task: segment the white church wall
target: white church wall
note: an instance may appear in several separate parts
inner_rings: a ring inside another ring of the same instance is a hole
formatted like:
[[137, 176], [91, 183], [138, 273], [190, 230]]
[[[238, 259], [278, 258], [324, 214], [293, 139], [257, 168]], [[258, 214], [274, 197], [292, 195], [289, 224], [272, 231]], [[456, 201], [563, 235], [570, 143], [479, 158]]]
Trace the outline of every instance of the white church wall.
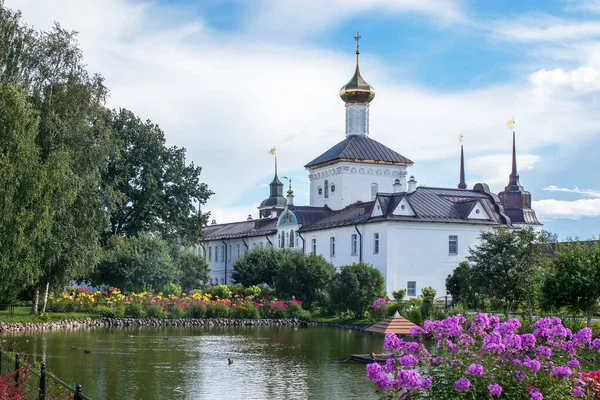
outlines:
[[[435, 288], [438, 297], [445, 296], [445, 278], [468, 256], [469, 247], [474, 247], [479, 244], [479, 236], [482, 231], [491, 229], [491, 226], [485, 225], [440, 223], [388, 222], [386, 280], [386, 291], [390, 297], [392, 291], [400, 289], [407, 289], [408, 282], [416, 282], [416, 296], [420, 295], [422, 288], [429, 286]], [[457, 236], [457, 254], [450, 254], [449, 247], [450, 236]]]
[[[378, 192], [393, 192], [394, 180], [399, 179], [401, 183], [401, 190], [406, 190], [406, 166], [343, 162], [324, 167], [311, 169], [309, 174], [310, 184], [310, 206], [322, 206], [327, 205], [332, 209], [336, 210], [359, 201], [372, 201], [372, 185], [376, 183]], [[327, 182], [328, 193], [326, 193], [326, 180]], [[336, 190], [331, 191], [332, 184]]]

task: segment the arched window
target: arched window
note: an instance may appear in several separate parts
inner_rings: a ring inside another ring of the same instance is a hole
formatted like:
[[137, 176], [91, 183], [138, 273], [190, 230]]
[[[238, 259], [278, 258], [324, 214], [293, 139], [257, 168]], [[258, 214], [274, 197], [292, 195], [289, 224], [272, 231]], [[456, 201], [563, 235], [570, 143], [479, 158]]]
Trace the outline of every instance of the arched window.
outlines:
[[325, 180], [324, 187], [324, 197], [327, 198], [329, 197], [329, 184], [328, 180]]
[[371, 200], [375, 200], [378, 190], [378, 184], [376, 183], [372, 183], [371, 186]]
[[280, 247], [283, 248], [285, 248], [285, 234], [286, 233], [282, 232], [281, 237]]
[[294, 247], [294, 230], [291, 230], [289, 234], [289, 247]]

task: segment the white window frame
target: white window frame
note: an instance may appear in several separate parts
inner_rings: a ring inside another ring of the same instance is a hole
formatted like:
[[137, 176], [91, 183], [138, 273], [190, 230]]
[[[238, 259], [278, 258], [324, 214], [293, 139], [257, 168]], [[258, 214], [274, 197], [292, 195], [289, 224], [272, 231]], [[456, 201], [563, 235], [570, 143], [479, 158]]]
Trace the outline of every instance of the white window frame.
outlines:
[[352, 256], [356, 256], [358, 253], [358, 235], [356, 234], [351, 234], [351, 254]]
[[373, 253], [374, 254], [379, 254], [379, 248], [380, 244], [379, 237], [379, 233], [374, 233]]
[[378, 184], [376, 183], [372, 183], [371, 186], [371, 201], [374, 201], [376, 198], [378, 190]]
[[211, 262], [212, 262], [212, 246], [208, 246], [208, 261]]
[[[417, 293], [417, 282], [415, 281], [407, 281], [407, 296], [416, 297]], [[411, 290], [411, 286], [413, 286], [412, 291]]]
[[218, 263], [219, 262], [218, 257], [219, 259], [218, 255], [219, 253], [218, 249], [218, 246], [214, 246], [215, 250], [215, 263]]
[[335, 257], [335, 237], [331, 236], [333, 237], [330, 237], [330, 257]]
[[448, 254], [451, 255], [458, 255], [458, 236], [456, 235], [450, 235], [448, 238]]

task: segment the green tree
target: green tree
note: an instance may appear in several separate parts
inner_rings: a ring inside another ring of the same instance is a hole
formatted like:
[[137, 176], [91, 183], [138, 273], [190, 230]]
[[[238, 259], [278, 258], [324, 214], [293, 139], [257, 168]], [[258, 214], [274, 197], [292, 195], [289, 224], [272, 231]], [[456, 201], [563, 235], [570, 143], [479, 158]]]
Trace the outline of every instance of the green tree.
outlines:
[[556, 244], [556, 251], [550, 270], [545, 277], [542, 289], [545, 306], [567, 307], [577, 312], [582, 311], [587, 318], [587, 326], [591, 327], [591, 319], [600, 299], [600, 242], [596, 240], [585, 241], [572, 240]]
[[140, 291], [150, 288], [158, 288], [168, 283], [180, 281], [181, 276], [171, 256], [168, 244], [163, 240], [155, 235], [143, 232], [135, 236], [130, 237], [116, 236], [111, 237], [104, 249], [103, 255], [93, 280], [94, 284], [107, 284], [119, 288], [123, 291]]
[[326, 261], [322, 256], [314, 254], [306, 255], [300, 252], [288, 253], [287, 251], [278, 266], [275, 282], [277, 291], [281, 296], [288, 297], [294, 296], [303, 301], [309, 310], [315, 302], [327, 298], [331, 285], [336, 274], [335, 267]]
[[474, 249], [470, 249], [468, 258], [472, 268], [472, 283], [478, 288], [478, 292], [501, 300], [504, 304], [504, 312], [507, 319], [515, 301], [522, 300], [526, 302], [531, 320], [536, 294], [535, 287], [539, 263], [543, 261], [541, 253], [540, 236], [531, 229], [525, 229], [516, 231], [503, 228], [499, 228], [484, 232], [480, 236], [481, 243]]
[[453, 270], [452, 274], [448, 275], [446, 279], [446, 291], [452, 298], [452, 305], [461, 304], [466, 307], [470, 301], [474, 295], [472, 284], [472, 274], [471, 267], [467, 261], [463, 261]]
[[178, 270], [181, 277], [179, 282], [184, 291], [188, 291], [200, 287], [200, 282], [207, 282], [209, 278], [209, 266], [205, 259], [201, 256], [196, 254], [194, 248], [186, 248], [176, 243], [176, 247], [171, 252], [175, 265]]
[[356, 318], [362, 318], [366, 310], [376, 299], [385, 295], [384, 286], [384, 280], [379, 270], [365, 263], [356, 263], [351, 265], [343, 266], [339, 275], [335, 281], [332, 291], [332, 303], [340, 310], [349, 310], [353, 312]]
[[420, 309], [421, 315], [423, 319], [430, 318], [432, 313], [436, 294], [436, 290], [430, 287], [424, 287], [421, 291], [422, 303], [421, 301]]
[[197, 243], [210, 214], [200, 213], [199, 206], [204, 204], [212, 193], [205, 183], [200, 182], [201, 167], [195, 167], [193, 163], [186, 164], [184, 148], [167, 147], [163, 131], [156, 125], [149, 121], [143, 122], [130, 111], [123, 109], [112, 112], [109, 123], [112, 131], [112, 138], [117, 148], [115, 155], [109, 161], [107, 170], [103, 174], [103, 182], [116, 193], [111, 209], [109, 234], [133, 236], [142, 231], [160, 232], [164, 238], [177, 238], [188, 244]]
[[24, 93], [14, 85], [0, 83], [0, 277], [0, 299], [7, 301], [14, 299], [23, 286], [35, 284], [41, 275], [39, 267], [39, 247], [51, 223], [51, 214], [45, 197], [46, 179], [46, 171], [39, 162], [38, 148], [35, 142], [37, 133], [38, 119], [36, 113], [28, 102]]
[[244, 257], [236, 260], [233, 264], [233, 268], [232, 277], [233, 281], [247, 287], [254, 285], [267, 284], [271, 287], [275, 288], [275, 282], [278, 269], [284, 258], [287, 257], [287, 250], [276, 250], [269, 247], [265, 248], [256, 248], [246, 253]]

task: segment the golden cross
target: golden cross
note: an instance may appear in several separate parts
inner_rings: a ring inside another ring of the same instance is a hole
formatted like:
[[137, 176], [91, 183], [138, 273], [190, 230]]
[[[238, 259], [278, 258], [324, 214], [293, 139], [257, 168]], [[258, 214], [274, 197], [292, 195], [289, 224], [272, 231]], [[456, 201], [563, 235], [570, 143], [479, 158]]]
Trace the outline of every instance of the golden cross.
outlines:
[[356, 42], [356, 54], [359, 54], [359, 41], [361, 37], [359, 34], [358, 30], [357, 32], [357, 34], [354, 38]]

